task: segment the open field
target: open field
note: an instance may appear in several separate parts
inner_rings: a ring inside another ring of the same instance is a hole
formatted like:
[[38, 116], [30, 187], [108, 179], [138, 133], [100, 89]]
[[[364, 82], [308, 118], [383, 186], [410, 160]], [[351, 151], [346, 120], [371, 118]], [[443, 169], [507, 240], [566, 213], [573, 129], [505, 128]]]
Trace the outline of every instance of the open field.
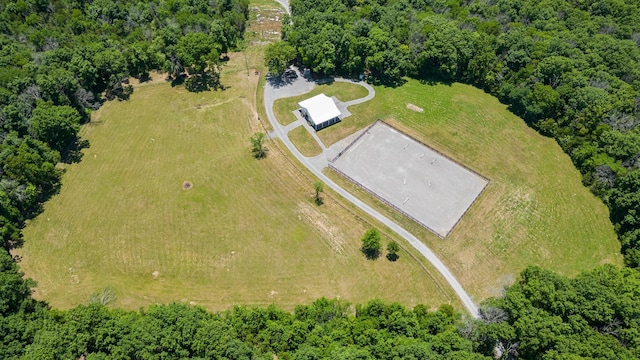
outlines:
[[308, 131], [305, 126], [299, 126], [294, 129], [290, 131], [288, 135], [290, 139], [296, 147], [304, 156], [308, 157], [312, 157], [321, 154], [322, 150], [316, 141]]
[[[502, 286], [513, 280], [524, 267], [530, 264], [537, 264], [570, 275], [602, 263], [621, 263], [618, 244], [605, 206], [581, 184], [580, 174], [553, 139], [542, 137], [511, 113], [496, 99], [473, 87], [460, 84], [446, 85], [425, 85], [413, 80], [396, 89], [377, 87], [376, 100], [351, 107], [352, 116], [318, 134], [328, 145], [380, 118], [428, 145], [487, 177], [491, 182], [446, 240], [441, 240], [417, 224], [394, 212], [361, 189], [332, 172], [327, 173], [346, 188], [373, 204], [425, 241], [451, 269], [465, 288], [478, 300], [499, 293]], [[407, 109], [406, 103], [415, 104], [424, 109], [424, 114]]]
[[[157, 303], [176, 301], [193, 302], [214, 310], [226, 309], [235, 304], [264, 305], [274, 303], [290, 309], [297, 304], [310, 302], [322, 296], [337, 297], [352, 302], [364, 302], [372, 298], [396, 301], [409, 306], [422, 303], [434, 306], [449, 302], [449, 295], [441, 291], [422, 265], [403, 252], [395, 264], [386, 260], [369, 261], [359, 252], [360, 238], [369, 226], [328, 195], [320, 208], [313, 204], [313, 183], [270, 142], [268, 158], [256, 161], [251, 155], [249, 137], [256, 131], [263, 131], [257, 120], [255, 97], [259, 78], [252, 69], [261, 68], [261, 52], [250, 46], [244, 53], [232, 53], [221, 80], [229, 89], [219, 92], [188, 93], [181, 87], [173, 88], [162, 81], [136, 87], [130, 101], [106, 103], [82, 130], [82, 136], [91, 143], [81, 162], [67, 167], [61, 192], [46, 204], [44, 212], [28, 224], [24, 232], [26, 245], [19, 252], [22, 270], [38, 282], [35, 298], [44, 299], [57, 308], [68, 308], [87, 301], [90, 294], [109, 286], [118, 295], [114, 305], [130, 309]], [[194, 184], [188, 191], [182, 188], [186, 180]]]
[[274, 113], [281, 124], [286, 125], [296, 120], [296, 119], [292, 112], [299, 108], [298, 103], [301, 101], [322, 93], [330, 97], [335, 96], [340, 102], [346, 102], [364, 97], [368, 94], [367, 90], [363, 87], [358, 85], [344, 82], [331, 82], [333, 83], [317, 85], [310, 93], [299, 96], [276, 100], [274, 104]]

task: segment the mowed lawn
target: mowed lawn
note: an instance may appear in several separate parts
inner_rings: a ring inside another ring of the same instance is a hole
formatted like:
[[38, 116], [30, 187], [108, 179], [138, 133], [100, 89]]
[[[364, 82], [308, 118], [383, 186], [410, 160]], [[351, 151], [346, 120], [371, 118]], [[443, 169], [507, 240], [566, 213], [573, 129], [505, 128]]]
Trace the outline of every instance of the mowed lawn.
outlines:
[[323, 93], [329, 97], [335, 96], [340, 102], [346, 102], [364, 97], [368, 95], [368, 91], [362, 86], [344, 82], [332, 82], [330, 83], [316, 85], [314, 89], [308, 93], [298, 96], [275, 100], [273, 109], [277, 119], [282, 125], [286, 125], [295, 121], [297, 118], [291, 113], [299, 108], [298, 103], [309, 98], [317, 95]]
[[[491, 182], [450, 235], [444, 241], [386, 208], [385, 213], [399, 221], [431, 247], [456, 275], [466, 289], [478, 300], [500, 293], [504, 285], [512, 282], [523, 268], [529, 265], [540, 265], [567, 275], [574, 275], [580, 271], [604, 263], [621, 264], [619, 245], [609, 219], [607, 207], [581, 184], [581, 176], [554, 140], [540, 135], [512, 113], [495, 98], [473, 87], [461, 84], [443, 85], [426, 85], [412, 80], [397, 89], [377, 87], [375, 100], [349, 108], [353, 115], [342, 122], [318, 133], [325, 144], [329, 145], [380, 118], [403, 130], [423, 142], [488, 178]], [[342, 179], [336, 173], [330, 173], [331, 177], [369, 201], [376, 202], [372, 197]], [[424, 109], [423, 114], [407, 109], [408, 102]]]
[[289, 132], [288, 136], [292, 143], [293, 143], [303, 156], [308, 157], [312, 157], [321, 154], [322, 150], [320, 146], [317, 142], [312, 136], [307, 129], [306, 126], [299, 126]]
[[[308, 303], [322, 296], [360, 303], [376, 297], [410, 306], [420, 303], [436, 306], [449, 302], [449, 294], [443, 294], [421, 265], [402, 253], [395, 264], [386, 260], [369, 261], [359, 252], [360, 238], [369, 226], [330, 198], [320, 208], [313, 203], [313, 180], [306, 177], [270, 141], [268, 157], [262, 161], [251, 157], [249, 136], [260, 129], [255, 102], [258, 78], [251, 67], [247, 74], [243, 54], [231, 54], [231, 60], [225, 67], [222, 81], [229, 89], [216, 92], [188, 93], [181, 86], [173, 88], [155, 75], [155, 83], [138, 86], [129, 101], [107, 102], [82, 130], [82, 137], [91, 143], [81, 162], [66, 167], [61, 193], [46, 203], [44, 211], [24, 229], [25, 246], [17, 252], [22, 256], [21, 269], [38, 282], [35, 296], [58, 308], [67, 308], [86, 302], [92, 293], [110, 286], [117, 296], [114, 305], [134, 310], [150, 304], [177, 301], [202, 305], [212, 310], [223, 310], [237, 304], [262, 305], [274, 303], [289, 309], [300, 303]], [[249, 65], [259, 67], [260, 57], [254, 56]], [[183, 190], [185, 180], [194, 184], [191, 189]]]

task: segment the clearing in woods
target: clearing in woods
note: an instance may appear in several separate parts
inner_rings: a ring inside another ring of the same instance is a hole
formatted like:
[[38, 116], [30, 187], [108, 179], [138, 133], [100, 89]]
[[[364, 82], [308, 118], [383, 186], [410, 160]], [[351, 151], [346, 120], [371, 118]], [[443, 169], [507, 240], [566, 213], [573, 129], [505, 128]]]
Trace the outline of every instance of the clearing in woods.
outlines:
[[422, 303], [434, 306], [456, 300], [445, 286], [444, 293], [426, 271], [430, 266], [416, 261], [403, 251], [395, 264], [386, 260], [368, 261], [359, 251], [361, 236], [371, 225], [360, 220], [328, 194], [324, 194], [325, 204], [318, 208], [313, 201], [313, 179], [300, 170], [270, 142], [266, 142], [270, 150], [265, 160], [255, 160], [251, 155], [249, 138], [255, 131], [264, 131], [257, 119], [255, 98], [261, 76], [256, 76], [254, 68], [263, 73], [262, 47], [277, 28], [275, 17], [279, 12], [274, 3], [262, 2], [250, 5], [254, 20], [248, 32], [250, 46], [242, 53], [230, 54], [230, 60], [223, 69], [222, 82], [229, 89], [217, 92], [189, 93], [181, 87], [173, 88], [162, 80], [162, 75], [154, 74], [155, 83], [137, 86], [130, 101], [106, 103], [82, 130], [82, 137], [91, 143], [81, 162], [66, 167], [61, 193], [46, 203], [43, 213], [28, 224], [24, 232], [25, 245], [19, 252], [22, 270], [38, 282], [35, 298], [47, 300], [55, 308], [67, 308], [86, 302], [92, 293], [110, 286], [117, 296], [114, 305], [132, 310], [149, 304], [176, 301], [200, 304], [212, 310], [223, 310], [237, 304], [264, 305], [274, 303], [289, 309], [300, 303], [308, 303], [322, 296], [361, 303], [373, 298], [399, 302], [409, 306]]

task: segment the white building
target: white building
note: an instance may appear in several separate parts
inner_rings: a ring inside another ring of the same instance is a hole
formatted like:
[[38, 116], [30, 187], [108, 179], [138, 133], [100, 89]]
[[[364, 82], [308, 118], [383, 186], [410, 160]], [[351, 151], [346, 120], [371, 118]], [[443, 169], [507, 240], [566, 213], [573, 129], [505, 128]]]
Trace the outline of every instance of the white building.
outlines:
[[341, 121], [342, 115], [340, 111], [337, 107], [332, 98], [328, 97], [324, 94], [320, 94], [318, 95], [298, 103], [301, 109], [300, 110], [303, 116], [316, 131], [324, 128]]

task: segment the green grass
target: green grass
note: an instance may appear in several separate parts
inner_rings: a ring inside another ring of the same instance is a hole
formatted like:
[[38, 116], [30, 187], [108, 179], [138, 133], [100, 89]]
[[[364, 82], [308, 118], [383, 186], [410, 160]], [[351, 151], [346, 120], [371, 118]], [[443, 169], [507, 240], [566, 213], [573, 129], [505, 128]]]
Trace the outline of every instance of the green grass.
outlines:
[[334, 83], [317, 85], [311, 92], [298, 96], [276, 100], [274, 104], [274, 113], [281, 124], [286, 125], [292, 123], [297, 118], [291, 113], [300, 107], [297, 104], [301, 101], [322, 93], [330, 97], [335, 96], [340, 101], [345, 102], [365, 97], [368, 93], [364, 87], [354, 84], [342, 82], [332, 82]]
[[[619, 245], [609, 219], [607, 207], [581, 184], [580, 174], [553, 139], [543, 137], [530, 128], [495, 98], [475, 88], [461, 84], [445, 85], [426, 85], [412, 80], [397, 89], [377, 87], [375, 100], [351, 107], [352, 116], [337, 124], [318, 133], [325, 144], [329, 145], [349, 134], [381, 118], [490, 179], [489, 185], [454, 230], [445, 240], [441, 240], [416, 224], [386, 208], [366, 193], [330, 172], [330, 176], [401, 223], [431, 247], [456, 275], [466, 289], [478, 300], [499, 293], [504, 284], [512, 281], [525, 266], [535, 264], [570, 275], [603, 263], [621, 264]], [[423, 114], [406, 108], [408, 102], [425, 109]]]
[[300, 153], [306, 157], [312, 157], [318, 155], [322, 153], [322, 149], [320, 146], [308, 131], [305, 126], [299, 126], [289, 132], [288, 135], [292, 142], [300, 152]]
[[[112, 287], [117, 295], [114, 305], [130, 309], [157, 303], [180, 301], [199, 304], [213, 310], [222, 310], [236, 304], [264, 305], [274, 303], [289, 309], [300, 303], [307, 303], [323, 296], [361, 303], [373, 298], [402, 302], [410, 307], [420, 302], [435, 306], [449, 301], [447, 290], [442, 292], [421, 263], [414, 261], [406, 252], [396, 264], [383, 259], [368, 262], [359, 251], [360, 238], [370, 225], [327, 194], [325, 204], [318, 208], [313, 201], [313, 180], [300, 171], [271, 141], [266, 144], [270, 150], [266, 159], [258, 161], [251, 156], [249, 136], [262, 128], [257, 119], [255, 95], [259, 77], [251, 71], [247, 74], [243, 55], [236, 53], [225, 67], [222, 82], [230, 88], [217, 92], [189, 93], [180, 87], [173, 88], [156, 75], [157, 82], [137, 87], [129, 101], [106, 103], [82, 130], [82, 137], [91, 143], [81, 162], [67, 167], [60, 193], [45, 204], [44, 212], [28, 224], [24, 231], [25, 246], [17, 252], [23, 257], [20, 268], [39, 283], [35, 296], [59, 308], [68, 308], [87, 301], [91, 293], [106, 287]], [[249, 58], [250, 69], [259, 67], [260, 57]], [[193, 182], [193, 189], [183, 190], [183, 181]]]

